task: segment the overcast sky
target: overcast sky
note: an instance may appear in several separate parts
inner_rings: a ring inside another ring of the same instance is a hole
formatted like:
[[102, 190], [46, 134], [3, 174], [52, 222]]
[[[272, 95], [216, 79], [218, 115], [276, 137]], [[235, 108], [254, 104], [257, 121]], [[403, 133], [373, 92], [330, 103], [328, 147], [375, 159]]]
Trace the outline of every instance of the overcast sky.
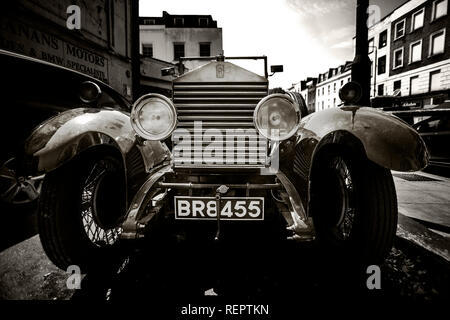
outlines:
[[[355, 33], [356, 0], [175, 0], [140, 0], [140, 16], [161, 16], [164, 10], [171, 14], [202, 14], [211, 15], [216, 20], [223, 31], [223, 48], [226, 56], [259, 55], [268, 55], [269, 65], [284, 64], [284, 72], [277, 74], [270, 78], [270, 87], [280, 87], [287, 88], [309, 76], [316, 76], [332, 67], [342, 64], [347, 60], [353, 60], [353, 44], [352, 39]], [[382, 17], [406, 0], [371, 0], [371, 4], [380, 6]], [[244, 66], [258, 72], [262, 70], [262, 64], [255, 66], [247, 64]]]

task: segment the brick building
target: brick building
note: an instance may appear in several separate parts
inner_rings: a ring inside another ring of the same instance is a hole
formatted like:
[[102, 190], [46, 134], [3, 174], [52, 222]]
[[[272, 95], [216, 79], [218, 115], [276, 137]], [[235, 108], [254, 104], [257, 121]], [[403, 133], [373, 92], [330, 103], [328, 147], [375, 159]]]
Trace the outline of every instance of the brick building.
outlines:
[[[448, 14], [448, 0], [411, 0], [398, 7], [381, 21], [369, 29], [369, 49], [371, 60], [377, 62], [373, 65], [372, 76], [372, 96], [392, 95], [396, 93], [401, 95], [403, 101], [411, 106], [415, 105], [419, 107], [434, 105], [440, 103], [449, 98], [450, 82], [450, 41], [449, 36], [450, 20]], [[384, 34], [386, 45], [381, 49], [379, 43]], [[372, 48], [371, 44], [375, 44], [376, 48]]]
[[[368, 35], [369, 57], [372, 62], [371, 69], [371, 98], [389, 95], [400, 95], [403, 106], [418, 107], [430, 107], [450, 99], [450, 21], [448, 13], [448, 0], [410, 0], [396, 8], [377, 23], [369, 27]], [[330, 69], [317, 77], [316, 92], [316, 111], [336, 106], [340, 101], [337, 95], [340, 87], [350, 79], [350, 64], [346, 63], [345, 68]], [[306, 91], [302, 90], [303, 95], [306, 96]]]

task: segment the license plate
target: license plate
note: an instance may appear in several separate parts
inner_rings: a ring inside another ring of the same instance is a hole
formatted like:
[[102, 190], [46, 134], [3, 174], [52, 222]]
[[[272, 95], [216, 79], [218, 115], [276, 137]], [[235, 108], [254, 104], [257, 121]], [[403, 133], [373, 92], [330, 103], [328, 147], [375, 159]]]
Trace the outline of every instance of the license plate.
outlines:
[[[264, 197], [221, 197], [221, 207], [220, 220], [264, 220]], [[175, 219], [196, 220], [200, 220], [217, 219], [216, 199], [213, 197], [199, 197], [175, 196]]]

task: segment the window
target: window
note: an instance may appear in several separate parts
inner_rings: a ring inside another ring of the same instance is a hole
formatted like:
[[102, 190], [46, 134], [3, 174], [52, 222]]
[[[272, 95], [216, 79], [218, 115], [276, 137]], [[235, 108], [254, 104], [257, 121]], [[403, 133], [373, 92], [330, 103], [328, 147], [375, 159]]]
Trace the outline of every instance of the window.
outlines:
[[373, 77], [373, 61], [370, 61], [370, 77]]
[[198, 21], [199, 26], [202, 27], [207, 27], [209, 24], [209, 19], [207, 18], [199, 18]]
[[440, 86], [441, 79], [441, 75], [440, 70], [437, 70], [430, 73], [430, 82], [429, 91], [436, 91], [441, 89], [441, 84]]
[[153, 57], [153, 48], [152, 44], [142, 44], [142, 55], [145, 57]]
[[435, 55], [444, 52], [445, 42], [445, 29], [443, 29], [430, 35], [430, 41], [429, 56]]
[[424, 19], [424, 8], [423, 8], [412, 15], [411, 30], [411, 32], [420, 28], [423, 27]]
[[344, 83], [344, 80], [341, 80], [340, 85], [340, 87], [342, 87]]
[[386, 56], [381, 56], [383, 57], [378, 58], [378, 68], [377, 73], [378, 75], [383, 74], [386, 72]]
[[437, 19], [443, 16], [447, 15], [448, 1], [449, 0], [438, 0], [433, 2], [432, 13], [432, 21]]
[[180, 57], [184, 57], [185, 55], [185, 50], [184, 43], [174, 43], [174, 60], [179, 60]]
[[410, 78], [410, 95], [415, 94], [417, 94], [419, 91], [419, 77], [417, 76], [415, 76]]
[[379, 39], [379, 43], [378, 47], [381, 48], [385, 47], [387, 44], [387, 30], [384, 30], [384, 31], [380, 33]]
[[371, 54], [374, 50], [374, 40], [372, 37], [368, 42], [368, 53]]
[[336, 83], [334, 83], [333, 90], [334, 93], [336, 93]]
[[396, 40], [404, 36], [405, 32], [405, 27], [406, 19], [403, 19], [403, 20], [396, 23], [394, 29], [394, 40]]
[[322, 87], [322, 95], [324, 95], [324, 87]]
[[200, 56], [205, 56], [209, 57], [211, 54], [211, 45], [208, 41], [208, 43], [200, 43], [199, 46], [200, 52]]
[[336, 98], [334, 98], [333, 101], [333, 107], [336, 107]]
[[146, 25], [155, 25], [156, 23], [155, 19], [144, 19], [143, 24]]
[[184, 24], [184, 18], [175, 18], [173, 19], [174, 23], [174, 26], [177, 27], [182, 27]]
[[328, 85], [328, 96], [330, 93], [330, 85]]
[[322, 111], [324, 108], [324, 101], [322, 101]]
[[396, 90], [400, 90], [401, 88], [401, 80], [396, 80], [395, 82], [394, 80], [393, 88], [394, 92]]
[[350, 82], [351, 78], [349, 77], [348, 76], [347, 82]]
[[379, 86], [378, 84], [378, 96], [383, 96], [384, 94], [384, 84], [380, 84]]
[[412, 42], [410, 46], [409, 63], [413, 63], [421, 60], [422, 50], [422, 40], [420, 40], [418, 41], [413, 43]]
[[403, 60], [404, 52], [403, 47], [396, 50], [394, 50], [393, 55], [393, 70], [395, 69], [403, 66]]

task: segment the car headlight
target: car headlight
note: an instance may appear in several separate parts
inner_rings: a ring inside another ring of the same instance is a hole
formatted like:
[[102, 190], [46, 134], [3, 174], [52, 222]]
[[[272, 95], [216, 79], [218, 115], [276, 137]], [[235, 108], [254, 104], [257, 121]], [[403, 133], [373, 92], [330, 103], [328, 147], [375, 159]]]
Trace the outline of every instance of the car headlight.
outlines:
[[255, 126], [261, 135], [273, 141], [280, 141], [288, 139], [297, 131], [300, 121], [300, 112], [298, 104], [293, 99], [286, 95], [282, 94], [272, 94], [262, 99], [255, 108], [254, 115], [254, 122]]
[[138, 99], [133, 106], [131, 114], [131, 123], [133, 128], [140, 137], [149, 140], [163, 140], [171, 135], [177, 124], [176, 109], [171, 100], [164, 96], [159, 94], [146, 94]]

